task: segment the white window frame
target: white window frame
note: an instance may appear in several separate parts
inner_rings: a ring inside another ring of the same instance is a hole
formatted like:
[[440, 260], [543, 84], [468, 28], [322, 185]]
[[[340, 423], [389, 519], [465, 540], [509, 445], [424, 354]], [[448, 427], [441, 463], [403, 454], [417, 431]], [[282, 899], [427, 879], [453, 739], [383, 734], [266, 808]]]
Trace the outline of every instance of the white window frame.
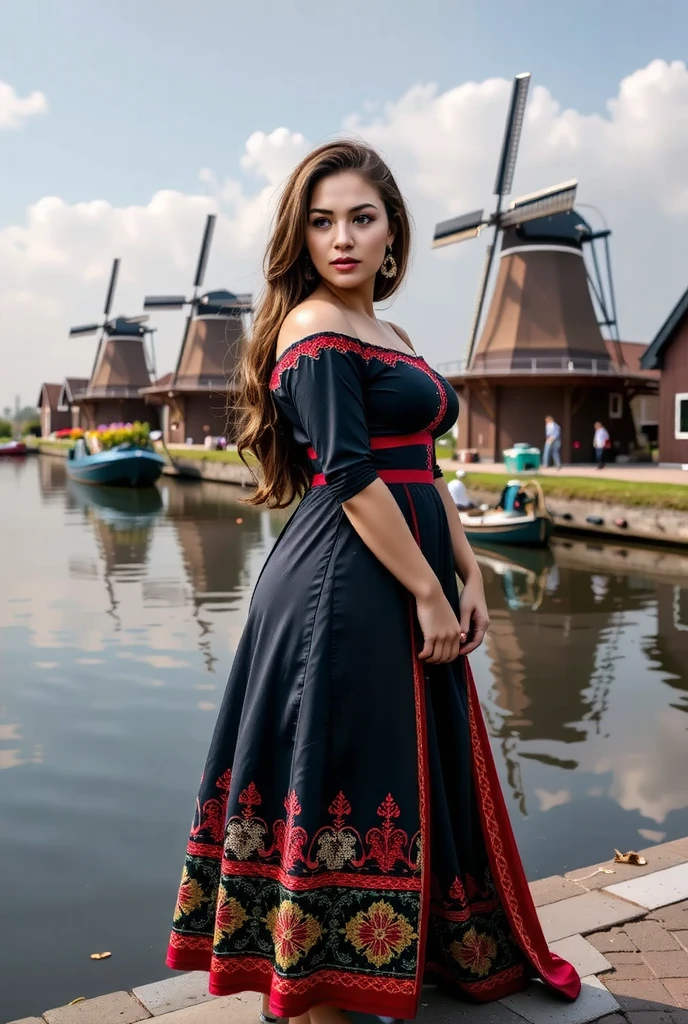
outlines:
[[623, 418], [623, 394], [619, 393], [609, 392], [609, 418], [618, 420]]
[[680, 431], [680, 419], [681, 403], [684, 401], [688, 402], [688, 393], [675, 393], [675, 439], [688, 439], [688, 431]]

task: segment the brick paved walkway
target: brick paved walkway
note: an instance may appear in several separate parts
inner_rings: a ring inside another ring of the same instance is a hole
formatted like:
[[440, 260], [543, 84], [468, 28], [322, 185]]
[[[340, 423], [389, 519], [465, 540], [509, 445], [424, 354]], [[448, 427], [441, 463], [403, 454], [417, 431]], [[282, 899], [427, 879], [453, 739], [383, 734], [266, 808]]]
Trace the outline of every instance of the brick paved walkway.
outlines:
[[[543, 928], [553, 950], [575, 964], [584, 981], [581, 995], [575, 1004], [564, 1004], [535, 982], [525, 992], [492, 1004], [477, 1006], [459, 1002], [428, 988], [424, 993], [419, 1019], [422, 1024], [568, 1024], [688, 1024], [688, 838], [641, 851], [649, 862], [644, 868], [606, 863], [534, 882], [531, 887]], [[127, 992], [123, 991], [44, 1012], [42, 1017], [30, 1017], [10, 1024], [133, 1024], [156, 1017], [163, 1024], [258, 1024], [258, 996], [251, 994], [219, 998], [210, 997], [206, 992], [207, 975], [197, 973], [177, 976]], [[356, 1024], [378, 1024], [377, 1019], [355, 1013]]]

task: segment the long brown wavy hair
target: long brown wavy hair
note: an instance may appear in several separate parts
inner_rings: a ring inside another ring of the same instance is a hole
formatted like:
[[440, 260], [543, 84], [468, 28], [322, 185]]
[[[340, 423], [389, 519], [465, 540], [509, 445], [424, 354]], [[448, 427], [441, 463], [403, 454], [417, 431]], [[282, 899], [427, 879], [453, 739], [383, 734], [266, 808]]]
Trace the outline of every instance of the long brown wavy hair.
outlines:
[[304, 452], [293, 441], [290, 428], [283, 423], [269, 388], [270, 379], [276, 360], [276, 342], [286, 315], [314, 291], [319, 282], [306, 279], [307, 255], [305, 235], [309, 205], [313, 189], [324, 177], [347, 171], [356, 172], [377, 190], [384, 203], [394, 235], [392, 249], [398, 270], [396, 278], [387, 278], [377, 272], [374, 288], [374, 301], [386, 300], [399, 289], [408, 267], [411, 237], [411, 227], [406, 205], [390, 169], [373, 149], [356, 141], [337, 141], [320, 146], [303, 159], [285, 183], [264, 260], [265, 288], [242, 359], [238, 408], [238, 450], [242, 460], [247, 452], [258, 458], [262, 471], [257, 488], [247, 502], [254, 505], [265, 504], [273, 508], [284, 508], [309, 487], [312, 473]]

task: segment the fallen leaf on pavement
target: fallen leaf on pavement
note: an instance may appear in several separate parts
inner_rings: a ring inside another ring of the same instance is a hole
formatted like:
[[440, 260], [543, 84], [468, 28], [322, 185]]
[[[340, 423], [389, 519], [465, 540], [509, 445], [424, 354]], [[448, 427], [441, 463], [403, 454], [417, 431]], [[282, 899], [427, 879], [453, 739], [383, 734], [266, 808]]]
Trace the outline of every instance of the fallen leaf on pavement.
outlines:
[[644, 866], [648, 864], [646, 858], [634, 851], [630, 851], [626, 853], [622, 853], [618, 850], [615, 849], [615, 855], [614, 862], [636, 866]]

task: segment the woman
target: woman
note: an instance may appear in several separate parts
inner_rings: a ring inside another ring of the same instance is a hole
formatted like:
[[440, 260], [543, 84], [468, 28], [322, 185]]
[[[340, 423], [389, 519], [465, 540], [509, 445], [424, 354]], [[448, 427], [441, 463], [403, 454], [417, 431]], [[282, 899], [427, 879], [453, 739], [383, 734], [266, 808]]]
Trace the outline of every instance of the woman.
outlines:
[[[300, 163], [285, 186], [266, 257], [267, 286], [245, 357], [244, 417], [238, 449], [256, 454], [263, 472], [252, 502], [281, 507], [304, 495], [259, 576], [216, 726], [197, 805], [167, 961], [172, 968], [210, 971], [210, 992], [221, 994], [250, 990], [264, 993], [263, 1013], [334, 1024], [350, 1009], [401, 1019], [416, 1016], [423, 981], [437, 980], [483, 1002], [519, 990], [534, 974], [571, 999], [580, 986], [574, 969], [549, 952], [538, 924], [508, 821], [466, 656], [482, 642], [488, 622], [480, 572], [433, 454], [433, 437], [446, 433], [458, 416], [454, 390], [416, 354], [403, 330], [376, 318], [373, 304], [394, 295], [405, 275], [411, 232], [404, 202], [389, 170], [375, 153], [358, 143], [338, 142], [322, 146]], [[463, 582], [460, 607], [455, 573]]]

